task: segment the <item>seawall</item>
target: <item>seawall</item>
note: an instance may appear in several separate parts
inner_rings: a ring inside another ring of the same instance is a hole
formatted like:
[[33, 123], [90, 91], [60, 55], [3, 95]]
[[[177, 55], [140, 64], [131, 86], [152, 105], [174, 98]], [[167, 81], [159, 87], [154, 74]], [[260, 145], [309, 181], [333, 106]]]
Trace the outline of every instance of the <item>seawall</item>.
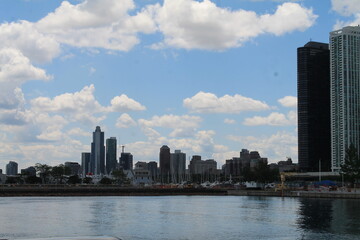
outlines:
[[329, 198], [350, 199], [360, 199], [360, 189], [356, 192], [349, 192], [327, 191], [322, 191], [324, 192], [316, 191], [288, 191], [280, 192], [282, 191], [275, 192], [275, 191], [253, 190], [228, 190], [228, 195], [239, 196], [262, 196], [283, 197], [296, 197], [317, 198]]

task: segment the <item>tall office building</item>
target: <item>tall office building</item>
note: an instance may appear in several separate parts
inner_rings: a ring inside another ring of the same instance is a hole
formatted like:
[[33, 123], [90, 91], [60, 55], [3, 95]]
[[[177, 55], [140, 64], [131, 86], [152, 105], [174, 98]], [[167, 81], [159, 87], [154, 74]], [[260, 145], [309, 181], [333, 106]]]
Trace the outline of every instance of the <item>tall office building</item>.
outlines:
[[105, 174], [105, 156], [104, 135], [104, 131], [103, 133], [98, 125], [95, 130], [95, 132], [93, 132], [93, 141], [91, 144], [91, 152], [90, 167], [90, 171], [95, 175]]
[[360, 26], [351, 27], [349, 26], [330, 33], [330, 57], [331, 79], [330, 83], [331, 93], [331, 149], [332, 171], [339, 171], [344, 160], [346, 150], [352, 143], [360, 152]]
[[182, 150], [175, 150], [175, 152], [173, 153], [171, 153], [170, 160], [170, 171], [172, 178], [173, 182], [179, 183], [180, 182], [184, 180], [185, 178], [186, 160], [186, 154], [182, 152], [180, 151]]
[[91, 153], [87, 152], [82, 152], [81, 157], [81, 169], [83, 171], [81, 171], [84, 178], [90, 171], [90, 165]]
[[106, 170], [107, 174], [109, 174], [114, 170], [117, 168], [117, 141], [115, 137], [111, 137], [108, 139], [106, 139]]
[[130, 153], [122, 152], [120, 157], [119, 162], [120, 168], [122, 168], [124, 170], [132, 170], [133, 168], [133, 155]]
[[18, 173], [18, 165], [17, 163], [13, 161], [9, 161], [9, 162], [6, 166], [6, 175], [17, 175]]
[[298, 104], [298, 159], [300, 171], [305, 171], [315, 172], [319, 171], [319, 166], [321, 166], [321, 171], [331, 171], [330, 112], [330, 53], [328, 44], [311, 41], [297, 49], [297, 70], [298, 80], [297, 84]]
[[161, 178], [163, 182], [169, 182], [170, 180], [171, 173], [170, 170], [170, 149], [167, 145], [163, 145], [160, 149], [159, 157], [160, 167], [160, 172]]

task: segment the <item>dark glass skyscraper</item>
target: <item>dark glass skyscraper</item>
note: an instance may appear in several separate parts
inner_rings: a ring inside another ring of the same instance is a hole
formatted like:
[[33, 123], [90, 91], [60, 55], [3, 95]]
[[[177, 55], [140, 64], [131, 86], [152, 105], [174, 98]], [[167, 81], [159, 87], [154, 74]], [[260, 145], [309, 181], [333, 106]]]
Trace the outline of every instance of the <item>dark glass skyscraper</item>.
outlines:
[[90, 171], [90, 165], [91, 153], [85, 152], [84, 151], [81, 155], [81, 160], [82, 174], [84, 178]]
[[117, 165], [117, 141], [115, 137], [111, 137], [108, 139], [106, 139], [106, 168], [107, 174], [109, 174], [114, 170], [116, 169]]
[[132, 170], [133, 168], [133, 155], [130, 153], [122, 152], [120, 157], [119, 162], [120, 168], [122, 168], [124, 170]]
[[105, 156], [104, 135], [104, 131], [103, 133], [98, 125], [95, 130], [95, 132], [93, 132], [93, 141], [91, 144], [91, 151], [90, 170], [91, 172], [96, 175], [105, 174]]
[[170, 173], [171, 175], [170, 168], [170, 149], [167, 145], [163, 145], [160, 149], [159, 158], [160, 166], [160, 170], [161, 178], [163, 182], [169, 182], [170, 180]]
[[297, 49], [298, 81], [298, 155], [299, 167], [301, 171], [319, 171], [319, 165], [321, 162], [321, 171], [330, 171], [331, 167], [331, 157], [330, 102], [330, 53], [328, 44], [315, 42], [312, 41]]

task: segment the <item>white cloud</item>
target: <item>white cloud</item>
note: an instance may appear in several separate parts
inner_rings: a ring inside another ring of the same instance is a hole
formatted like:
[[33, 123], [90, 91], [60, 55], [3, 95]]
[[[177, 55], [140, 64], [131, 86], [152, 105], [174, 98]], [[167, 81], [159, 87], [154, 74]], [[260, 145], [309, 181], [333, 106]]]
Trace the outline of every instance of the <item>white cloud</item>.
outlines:
[[91, 136], [91, 133], [80, 128], [73, 128], [68, 131], [67, 132], [68, 135], [78, 136], [82, 136], [89, 137]]
[[271, 113], [269, 116], [265, 117], [256, 116], [251, 118], [246, 118], [243, 123], [244, 125], [251, 126], [268, 125], [273, 126], [277, 126], [296, 125], [297, 123], [297, 115], [295, 111], [290, 111], [287, 116], [281, 113], [275, 112]]
[[228, 95], [218, 98], [215, 94], [211, 93], [199, 92], [194, 97], [184, 99], [183, 103], [184, 107], [188, 108], [191, 112], [204, 113], [239, 113], [245, 111], [258, 111], [267, 110], [271, 108], [264, 102], [245, 97], [237, 94], [233, 96]]
[[177, 128], [197, 128], [202, 120], [202, 118], [198, 116], [194, 116], [186, 115], [179, 116], [170, 114], [170, 115], [157, 116], [153, 116], [151, 120], [139, 119], [139, 124], [150, 127], [154, 127]]
[[135, 8], [133, 0], [86, 0], [79, 4], [74, 5], [64, 0], [61, 5], [54, 12], [50, 13], [36, 24], [36, 27], [43, 32], [53, 36], [59, 42], [73, 46], [80, 47], [95, 47], [113, 50], [128, 51], [139, 42], [137, 33], [151, 33], [155, 31], [156, 27], [153, 20], [147, 10], [139, 11], [135, 16], [131, 16], [127, 13]]
[[71, 112], [88, 111], [90, 110], [94, 112], [102, 112], [106, 110], [96, 100], [94, 94], [95, 88], [93, 84], [89, 86], [85, 86], [81, 91], [73, 93], [65, 93], [57, 96], [52, 99], [45, 97], [39, 97], [31, 101], [32, 108], [39, 111], [52, 112], [65, 112], [63, 113]]
[[278, 101], [282, 106], [287, 107], [297, 107], [297, 97], [291, 96], [285, 96], [285, 97], [278, 100]]
[[0, 48], [4, 48], [17, 49], [24, 56], [34, 62], [38, 63], [42, 63], [49, 62], [60, 54], [60, 45], [51, 35], [45, 34], [40, 31], [35, 27], [33, 23], [25, 21], [21, 21], [16, 23], [4, 23], [0, 25], [0, 40], [1, 44]]
[[224, 123], [229, 124], [234, 124], [237, 122], [233, 119], [230, 119], [226, 118], [225, 120], [224, 118]]
[[137, 111], [141, 111], [146, 109], [146, 107], [142, 105], [138, 102], [128, 97], [127, 95], [123, 94], [122, 95], [114, 97], [111, 101], [111, 111], [118, 112]]
[[12, 109], [17, 107], [25, 102], [21, 89], [19, 87], [24, 83], [30, 80], [50, 80], [52, 76], [48, 76], [44, 70], [33, 66], [28, 58], [22, 54], [19, 50], [12, 48], [0, 48], [0, 108]]
[[165, 40], [161, 43], [153, 45], [154, 49], [168, 46], [172, 47], [190, 49], [221, 50], [234, 47], [239, 47], [245, 42], [253, 38], [265, 33], [280, 35], [297, 30], [301, 31], [305, 30], [313, 25], [317, 17], [311, 9], [307, 9], [296, 3], [284, 3], [278, 7], [274, 14], [257, 15], [254, 11], [241, 10], [231, 11], [230, 9], [217, 7], [213, 2], [206, 0], [200, 2], [192, 0], [179, 0], [175, 1], [169, 0], [165, 0], [162, 6], [156, 5], [156, 21], [160, 30], [164, 35]]
[[174, 130], [168, 135], [171, 137], [186, 137], [193, 136], [196, 131], [196, 128], [200, 127], [199, 126], [200, 122], [202, 122], [202, 118], [197, 116], [182, 115], [182, 116], [173, 115], [171, 114], [172, 115], [154, 116], [153, 116], [151, 120], [141, 119], [138, 120], [139, 124], [144, 127], [147, 128], [157, 127], [170, 128]]
[[355, 14], [360, 13], [360, 5], [358, 0], [333, 0], [331, 1], [332, 5], [332, 10], [344, 16], [350, 16]]
[[116, 123], [116, 127], [121, 128], [128, 128], [134, 126], [136, 126], [137, 125], [135, 121], [133, 120], [129, 114], [125, 113], [124, 113], [117, 119]]
[[259, 151], [260, 155], [269, 159], [269, 162], [277, 162], [283, 160], [287, 157], [291, 157], [293, 160], [297, 160], [297, 136], [292, 133], [286, 132], [279, 132], [270, 136], [262, 136], [258, 137], [250, 136], [236, 136], [232, 135], [228, 136], [228, 139], [241, 143], [241, 145], [250, 150]]

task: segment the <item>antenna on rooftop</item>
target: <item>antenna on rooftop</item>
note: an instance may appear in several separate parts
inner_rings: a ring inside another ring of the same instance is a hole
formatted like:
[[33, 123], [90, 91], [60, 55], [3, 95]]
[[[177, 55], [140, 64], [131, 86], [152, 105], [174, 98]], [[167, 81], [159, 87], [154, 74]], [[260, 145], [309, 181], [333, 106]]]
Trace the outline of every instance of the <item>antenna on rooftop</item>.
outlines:
[[124, 153], [124, 150], [125, 146], [124, 145], [120, 146], [122, 147], [122, 153]]

